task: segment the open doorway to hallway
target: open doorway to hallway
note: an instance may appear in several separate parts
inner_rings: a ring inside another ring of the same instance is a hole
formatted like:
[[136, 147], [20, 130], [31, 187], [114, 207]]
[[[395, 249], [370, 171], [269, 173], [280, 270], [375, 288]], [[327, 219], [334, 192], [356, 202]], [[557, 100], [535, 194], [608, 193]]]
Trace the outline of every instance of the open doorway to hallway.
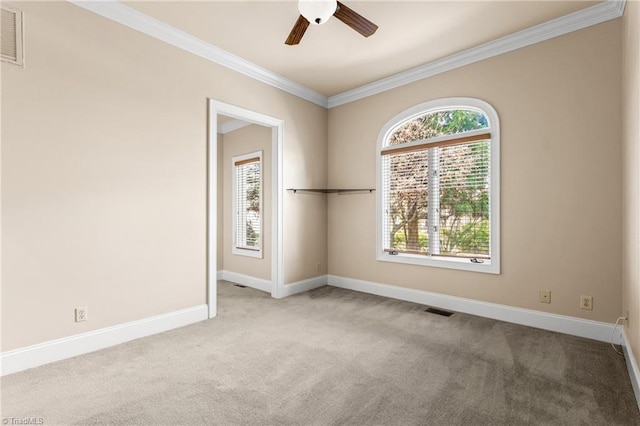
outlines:
[[223, 279], [268, 292], [274, 297], [281, 297], [283, 282], [282, 249], [282, 164], [283, 121], [278, 119], [210, 99], [209, 108], [209, 177], [208, 198], [209, 204], [208, 227], [208, 300], [210, 318], [217, 315], [217, 279]]

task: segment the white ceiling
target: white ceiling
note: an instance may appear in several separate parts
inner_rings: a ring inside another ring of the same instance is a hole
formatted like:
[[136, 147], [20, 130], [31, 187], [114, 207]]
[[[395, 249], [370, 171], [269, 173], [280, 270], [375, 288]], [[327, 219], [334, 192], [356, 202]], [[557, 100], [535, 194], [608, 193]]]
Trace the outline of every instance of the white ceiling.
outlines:
[[366, 39], [335, 18], [321, 26], [310, 26], [299, 46], [284, 46], [284, 41], [299, 14], [296, 1], [161, 1], [157, 2], [137, 1], [123, 3], [143, 13], [323, 94], [331, 96], [409, 69], [594, 5], [600, 2], [568, 1], [376, 1], [342, 0], [345, 4], [381, 27], [372, 37]]

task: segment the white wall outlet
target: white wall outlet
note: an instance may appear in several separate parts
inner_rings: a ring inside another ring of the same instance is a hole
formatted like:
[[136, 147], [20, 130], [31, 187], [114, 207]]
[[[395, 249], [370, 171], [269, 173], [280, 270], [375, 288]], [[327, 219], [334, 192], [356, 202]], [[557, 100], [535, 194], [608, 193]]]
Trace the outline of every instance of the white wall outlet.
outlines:
[[75, 308], [75, 322], [80, 322], [85, 321], [88, 319], [87, 314], [87, 307], [79, 307]]
[[539, 293], [539, 301], [542, 303], [551, 303], [551, 298], [550, 300], [551, 295], [551, 291], [549, 290], [540, 290]]
[[315, 269], [316, 271], [320, 271], [320, 263], [316, 263]]
[[594, 309], [593, 308], [593, 296], [581, 295], [580, 298], [580, 305], [581, 309], [590, 310]]

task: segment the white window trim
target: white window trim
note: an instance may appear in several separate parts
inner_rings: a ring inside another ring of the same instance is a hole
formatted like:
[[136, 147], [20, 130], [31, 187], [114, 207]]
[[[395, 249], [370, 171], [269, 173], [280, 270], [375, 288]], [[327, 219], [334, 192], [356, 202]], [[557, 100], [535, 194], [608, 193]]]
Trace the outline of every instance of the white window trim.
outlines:
[[[255, 258], [263, 258], [264, 227], [263, 190], [263, 150], [258, 151], [233, 157], [232, 160], [232, 204], [232, 254]], [[237, 178], [237, 169], [236, 162], [243, 161], [252, 158], [259, 158], [260, 170], [260, 176], [259, 183], [260, 189], [259, 193], [260, 201], [260, 231], [259, 250], [238, 247], [236, 239], [237, 221], [238, 216], [236, 199], [237, 193], [236, 176]]]
[[[479, 99], [471, 98], [454, 97], [429, 101], [413, 107], [395, 116], [385, 124], [378, 135], [376, 157], [376, 177], [377, 181], [376, 200], [376, 259], [381, 261], [444, 268], [485, 273], [500, 274], [500, 125], [498, 115], [494, 108], [489, 104]], [[381, 151], [385, 148], [386, 142], [393, 132], [403, 123], [426, 113], [441, 110], [458, 108], [463, 109], [474, 109], [484, 114], [488, 118], [489, 126], [481, 131], [491, 133], [490, 171], [490, 213], [489, 220], [491, 232], [490, 237], [490, 244], [491, 260], [484, 263], [473, 263], [468, 259], [450, 257], [444, 258], [402, 253], [395, 255], [384, 253], [382, 227], [383, 216], [382, 159]]]

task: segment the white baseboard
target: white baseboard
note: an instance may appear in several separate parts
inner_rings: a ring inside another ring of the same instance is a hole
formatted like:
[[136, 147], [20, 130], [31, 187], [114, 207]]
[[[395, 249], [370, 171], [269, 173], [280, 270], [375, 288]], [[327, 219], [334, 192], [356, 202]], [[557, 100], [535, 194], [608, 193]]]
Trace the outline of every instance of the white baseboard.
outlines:
[[[411, 289], [355, 279], [328, 275], [328, 285], [382, 296], [426, 305], [503, 321], [592, 339], [605, 342], [610, 342], [614, 324], [605, 323], [538, 311], [485, 302], [453, 296]], [[616, 335], [613, 343], [620, 344], [620, 337]]]
[[638, 365], [637, 360], [634, 355], [628, 338], [625, 330], [623, 327], [622, 332], [621, 344], [626, 359], [626, 363], [634, 392], [639, 409], [640, 409], [640, 369]]
[[5, 375], [84, 354], [133, 340], [184, 326], [208, 319], [208, 308], [207, 304], [185, 309], [101, 329], [50, 341], [1, 353], [1, 375]]
[[259, 290], [270, 293], [272, 292], [272, 285], [271, 281], [234, 272], [224, 270], [217, 273], [222, 277], [218, 279], [220, 279], [234, 283], [250, 287]]
[[307, 291], [327, 285], [328, 281], [328, 275], [323, 275], [287, 284], [284, 285], [283, 297], [286, 297], [295, 294]]
[[224, 271], [223, 270], [219, 270], [218, 272], [217, 270], [217, 280], [221, 280], [223, 279], [223, 275]]
[[[266, 292], [271, 293], [272, 287], [271, 281], [250, 276], [229, 271], [222, 270], [217, 272], [217, 279], [243, 285]], [[327, 275], [323, 275], [321, 276], [315, 277], [287, 284], [284, 285], [282, 298], [295, 294], [310, 290], [327, 285]]]

